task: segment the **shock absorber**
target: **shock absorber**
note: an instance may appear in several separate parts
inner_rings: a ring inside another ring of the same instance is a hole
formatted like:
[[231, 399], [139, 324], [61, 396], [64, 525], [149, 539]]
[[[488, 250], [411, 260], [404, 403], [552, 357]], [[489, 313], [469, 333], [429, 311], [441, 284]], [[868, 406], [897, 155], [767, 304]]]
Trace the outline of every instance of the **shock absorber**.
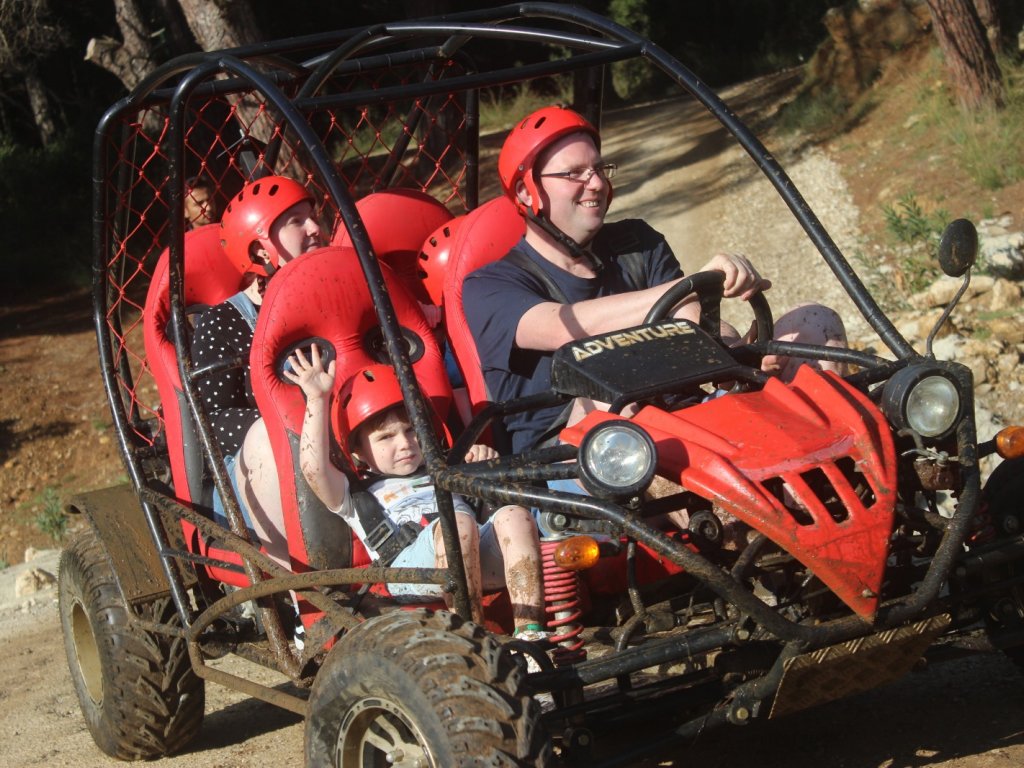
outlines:
[[562, 539], [552, 537], [541, 540], [545, 605], [545, 610], [548, 617], [547, 624], [553, 635], [548, 639], [557, 645], [551, 653], [555, 666], [563, 666], [585, 660], [587, 655], [582, 636], [583, 626], [578, 620], [582, 613], [581, 606], [579, 573], [564, 569], [554, 562], [554, 552]]

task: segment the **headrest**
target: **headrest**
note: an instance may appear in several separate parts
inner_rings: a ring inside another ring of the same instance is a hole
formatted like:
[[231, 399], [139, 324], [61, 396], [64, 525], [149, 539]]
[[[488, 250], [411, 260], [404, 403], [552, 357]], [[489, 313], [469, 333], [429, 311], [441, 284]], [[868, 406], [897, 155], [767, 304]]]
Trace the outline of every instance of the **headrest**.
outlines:
[[[270, 399], [284, 420], [284, 426], [296, 435], [301, 431], [304, 403], [300, 389], [283, 378], [281, 372], [286, 355], [298, 345], [315, 340], [331, 348], [337, 359], [335, 391], [359, 368], [378, 362], [388, 362], [374, 306], [355, 251], [350, 247], [329, 246], [304, 255], [284, 266], [269, 283], [258, 318], [251, 359], [251, 374], [258, 405], [264, 410], [262, 396]], [[400, 324], [413, 349], [413, 368], [424, 392], [431, 399], [439, 413], [447, 414], [452, 395], [439, 347], [415, 299], [391, 270], [382, 265], [385, 281]]]
[[[420, 280], [418, 262], [420, 249], [427, 237], [453, 217], [443, 204], [428, 194], [415, 189], [394, 189], [372, 193], [357, 201], [356, 206], [366, 228], [373, 250], [382, 261], [390, 266], [413, 292], [417, 300], [429, 303], [430, 299]], [[331, 245], [352, 246], [350, 232], [341, 224], [332, 239]]]
[[449, 257], [444, 287], [444, 302], [446, 326], [452, 349], [463, 375], [474, 411], [478, 411], [488, 400], [476, 345], [465, 319], [462, 300], [463, 282], [468, 274], [485, 265], [502, 258], [525, 234], [525, 222], [507, 197], [497, 197], [466, 215], [457, 229]]

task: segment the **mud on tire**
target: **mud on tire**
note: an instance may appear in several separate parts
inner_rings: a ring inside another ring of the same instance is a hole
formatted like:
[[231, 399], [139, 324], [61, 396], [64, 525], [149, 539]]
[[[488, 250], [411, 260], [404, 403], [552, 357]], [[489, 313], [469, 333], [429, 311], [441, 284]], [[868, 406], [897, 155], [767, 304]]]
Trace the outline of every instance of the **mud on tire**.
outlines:
[[[203, 682], [193, 673], [184, 639], [142, 630], [133, 625], [101, 543], [91, 530], [76, 538], [62, 553], [58, 580], [59, 610], [70, 672], [89, 731], [98, 747], [108, 755], [123, 760], [156, 758], [180, 750], [200, 731], [205, 701]], [[139, 618], [178, 626], [179, 619], [169, 598], [161, 599], [139, 609]]]
[[311, 695], [305, 733], [306, 767], [387, 766], [393, 760], [421, 758], [418, 764], [439, 768], [475, 765], [512, 766], [546, 766], [550, 760], [550, 743], [538, 723], [539, 705], [521, 692], [521, 675], [508, 654], [501, 654], [499, 644], [483, 628], [445, 611], [398, 611], [369, 620], [345, 636], [331, 652], [317, 676]]

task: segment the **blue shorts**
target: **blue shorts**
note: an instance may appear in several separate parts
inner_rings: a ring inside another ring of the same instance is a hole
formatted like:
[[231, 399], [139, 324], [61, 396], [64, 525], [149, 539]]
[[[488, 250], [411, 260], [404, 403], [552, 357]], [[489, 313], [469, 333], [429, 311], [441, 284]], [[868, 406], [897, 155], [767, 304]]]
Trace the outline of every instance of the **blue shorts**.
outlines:
[[[492, 522], [488, 521], [479, 526], [482, 589], [487, 592], [505, 588], [504, 560]], [[422, 529], [416, 540], [402, 551], [391, 564], [391, 567], [416, 568], [435, 568], [436, 560], [434, 542], [434, 530], [440, 521], [434, 520]], [[442, 599], [444, 594], [440, 585], [432, 584], [402, 583], [388, 583], [388, 591], [400, 602], [413, 602], [432, 601]], [[468, 514], [463, 511], [455, 514]]]
[[[249, 512], [246, 504], [242, 502], [240, 490], [238, 486], [235, 471], [241, 449], [234, 453], [224, 457], [224, 464], [226, 472], [236, 498], [239, 502], [240, 510], [253, 542], [259, 542], [259, 538], [255, 533]], [[214, 523], [230, 530], [223, 501], [215, 485], [213, 492], [212, 505]]]

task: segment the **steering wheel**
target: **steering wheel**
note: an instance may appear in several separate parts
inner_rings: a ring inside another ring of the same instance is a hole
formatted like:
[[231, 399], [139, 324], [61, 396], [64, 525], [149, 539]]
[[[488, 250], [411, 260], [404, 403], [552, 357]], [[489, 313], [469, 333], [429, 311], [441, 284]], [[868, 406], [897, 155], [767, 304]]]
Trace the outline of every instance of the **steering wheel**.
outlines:
[[[699, 272], [684, 278], [666, 291], [653, 305], [645, 318], [644, 323], [649, 324], [665, 319], [686, 297], [693, 293], [697, 294], [701, 309], [700, 327], [721, 342], [721, 301], [723, 294], [724, 273], [716, 271]], [[757, 341], [771, 341], [774, 333], [774, 325], [770, 306], [763, 292], [759, 292], [748, 300], [754, 315]]]

